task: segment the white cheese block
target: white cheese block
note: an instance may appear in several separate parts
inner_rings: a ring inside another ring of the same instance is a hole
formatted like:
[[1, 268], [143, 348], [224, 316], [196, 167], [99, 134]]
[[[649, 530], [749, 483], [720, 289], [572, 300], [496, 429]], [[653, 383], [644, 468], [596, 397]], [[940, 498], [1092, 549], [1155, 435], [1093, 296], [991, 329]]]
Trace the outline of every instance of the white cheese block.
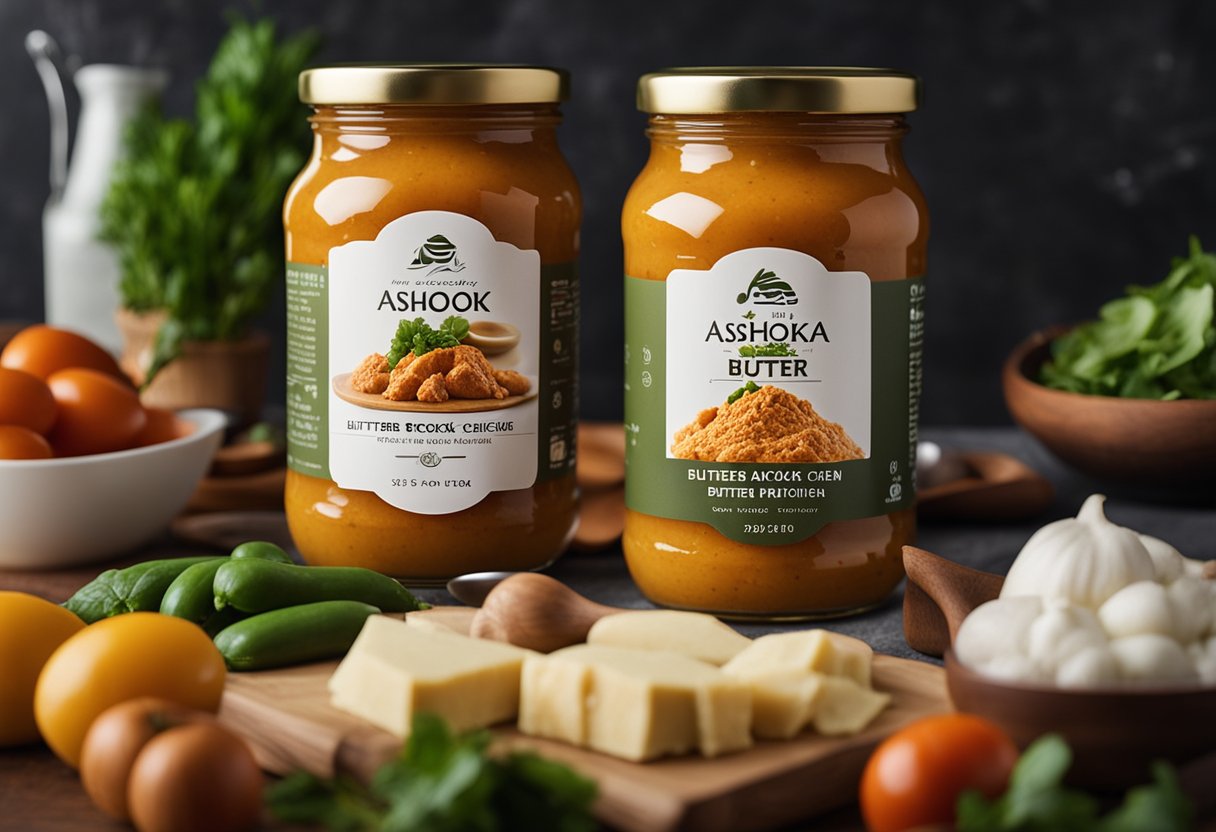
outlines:
[[812, 723], [816, 732], [826, 736], [854, 735], [867, 727], [890, 702], [891, 696], [860, 685], [848, 677], [825, 677], [820, 694], [816, 701], [816, 708]]
[[810, 727], [826, 736], [852, 735], [866, 728], [891, 700], [890, 696], [861, 686], [850, 678], [813, 673], [785, 673], [753, 676], [747, 679], [752, 688], [753, 702], [753, 734], [762, 739], [789, 739]]
[[385, 616], [371, 616], [329, 681], [332, 706], [361, 718], [402, 738], [409, 735], [414, 714], [424, 712], [440, 715], [455, 732], [482, 727], [513, 719], [518, 713], [522, 662], [532, 652], [507, 644], [422, 628]]
[[824, 689], [824, 682], [828, 677], [815, 673], [800, 673], [791, 675], [783, 674], [747, 679], [752, 688], [753, 704], [753, 735], [763, 739], [790, 739], [808, 727], [814, 718], [819, 699]]
[[748, 685], [723, 675], [717, 668], [678, 653], [578, 644], [547, 655], [529, 655], [523, 666], [519, 727], [526, 734], [557, 739], [632, 761], [645, 761], [669, 754], [681, 754], [696, 750], [710, 757], [750, 747], [751, 693]]
[[751, 640], [711, 615], [673, 610], [641, 610], [619, 613], [604, 617], [593, 625], [587, 637], [587, 644], [654, 650], [669, 650], [718, 666], [723, 665], [751, 644]]
[[755, 640], [745, 649], [723, 666], [724, 673], [745, 679], [760, 676], [787, 675], [810, 672], [850, 678], [863, 688], [871, 687], [871, 668], [873, 651], [864, 641], [818, 629], [766, 635]]

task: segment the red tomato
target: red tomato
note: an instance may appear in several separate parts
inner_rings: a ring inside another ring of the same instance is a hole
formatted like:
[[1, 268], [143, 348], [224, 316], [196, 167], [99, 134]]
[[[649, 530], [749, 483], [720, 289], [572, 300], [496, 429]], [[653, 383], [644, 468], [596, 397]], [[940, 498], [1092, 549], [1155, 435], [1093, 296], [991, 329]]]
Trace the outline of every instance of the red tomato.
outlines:
[[104, 373], [88, 369], [69, 369], [56, 372], [47, 381], [60, 411], [49, 438], [58, 456], [72, 456], [110, 452], [133, 447], [136, 435], [146, 426], [147, 417], [133, 388]]
[[135, 438], [134, 445], [140, 447], [157, 444], [179, 438], [184, 435], [184, 426], [179, 423], [174, 411], [158, 408], [145, 408], [146, 420], [145, 426]]
[[39, 378], [46, 379], [59, 370], [71, 368], [88, 368], [110, 375], [126, 382], [126, 378], [113, 357], [103, 349], [86, 338], [73, 332], [44, 325], [36, 325], [25, 328], [12, 338], [0, 353], [0, 367], [23, 370]]
[[975, 788], [991, 799], [1006, 791], [1010, 774], [1019, 756], [1018, 748], [1004, 731], [987, 720], [967, 714], [951, 714], [922, 719], [898, 731], [879, 745], [868, 762], [861, 781], [860, 796], [862, 814], [869, 832], [896, 832], [934, 824], [950, 824], [954, 821], [956, 804], [961, 793]]
[[45, 438], [24, 426], [14, 425], [0, 425], [0, 459], [44, 459], [53, 457], [52, 448]]
[[56, 404], [48, 387], [42, 379], [20, 370], [0, 367], [0, 424], [19, 425], [43, 435], [49, 431], [56, 418]]

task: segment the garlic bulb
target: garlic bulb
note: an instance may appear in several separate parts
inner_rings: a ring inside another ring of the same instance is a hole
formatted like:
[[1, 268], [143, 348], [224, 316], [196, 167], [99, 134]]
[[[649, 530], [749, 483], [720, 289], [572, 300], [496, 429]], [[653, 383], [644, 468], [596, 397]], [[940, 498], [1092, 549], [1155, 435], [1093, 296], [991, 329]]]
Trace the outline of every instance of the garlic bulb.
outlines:
[[1104, 496], [1096, 494], [1088, 498], [1075, 518], [1059, 520], [1039, 529], [1024, 546], [1011, 567], [1001, 592], [1001, 597], [1034, 596], [1065, 599], [1075, 604], [1095, 610], [1117, 591], [1130, 583], [1153, 580], [1156, 574], [1154, 561], [1137, 533], [1108, 521], [1103, 512]]
[[1029, 628], [1042, 611], [1043, 605], [1039, 598], [1032, 597], [1002, 598], [984, 603], [967, 615], [959, 629], [953, 643], [954, 653], [963, 664], [978, 669], [1003, 656], [1027, 656]]
[[1118, 684], [1120, 677], [1120, 667], [1109, 645], [1105, 643], [1084, 648], [1061, 663], [1055, 674], [1055, 683], [1062, 688], [1087, 688], [1108, 686]]
[[1184, 648], [1171, 638], [1156, 634], [1143, 634], [1114, 639], [1109, 646], [1119, 665], [1121, 678], [1125, 681], [1140, 684], [1181, 684], [1197, 682], [1199, 678], [1195, 664]]
[[1183, 576], [1171, 583], [1166, 591], [1171, 604], [1174, 617], [1174, 635], [1181, 643], [1186, 644], [1193, 642], [1209, 632], [1213, 625], [1213, 616], [1216, 612], [1216, 592], [1211, 581], [1190, 576]]
[[1199, 675], [1201, 682], [1207, 685], [1216, 685], [1216, 635], [1204, 641], [1193, 642], [1188, 649], [1189, 656], [1192, 660]]
[[1155, 572], [1155, 579], [1158, 583], [1169, 584], [1183, 575], [1185, 568], [1185, 558], [1177, 549], [1168, 543], [1157, 538], [1140, 533], [1138, 537], [1153, 561]]
[[1122, 588], [1108, 599], [1098, 610], [1098, 616], [1106, 632], [1113, 638], [1147, 634], [1156, 634], [1173, 638], [1176, 632], [1176, 627], [1174, 606], [1165, 587], [1153, 581], [1140, 581]]
[[1062, 665], [1077, 654], [1089, 648], [1101, 648], [1106, 646], [1107, 638], [1097, 617], [1091, 610], [1076, 606], [1060, 599], [1052, 599], [1045, 602], [1043, 611], [1031, 624], [1028, 632], [1027, 647], [1028, 655], [1045, 677], [1054, 678]]

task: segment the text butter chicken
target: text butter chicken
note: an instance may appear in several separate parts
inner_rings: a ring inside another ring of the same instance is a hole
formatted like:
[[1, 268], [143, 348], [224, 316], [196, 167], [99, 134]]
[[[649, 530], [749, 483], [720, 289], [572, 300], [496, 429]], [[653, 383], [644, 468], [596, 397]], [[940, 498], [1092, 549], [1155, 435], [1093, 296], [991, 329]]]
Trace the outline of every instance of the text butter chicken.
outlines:
[[557, 145], [558, 103], [567, 95], [565, 73], [535, 66], [331, 66], [307, 71], [300, 78], [301, 99], [313, 106], [314, 153], [288, 194], [284, 211], [287, 247], [289, 472], [285, 500], [292, 535], [302, 555], [312, 564], [364, 566], [418, 582], [435, 582], [465, 572], [493, 569], [522, 570], [543, 566], [563, 551], [577, 518], [574, 473], [577, 390], [578, 285], [575, 271], [581, 206], [577, 184]]
[[917, 80], [890, 70], [791, 68], [669, 70], [642, 77], [638, 106], [649, 114], [650, 158], [628, 194], [623, 213], [626, 297], [627, 518], [623, 545], [630, 571], [643, 592], [657, 604], [744, 617], [796, 618], [846, 614], [875, 605], [889, 595], [903, 575], [900, 547], [912, 540], [916, 424], [920, 387], [927, 215], [923, 198], [900, 153], [906, 114], [917, 106]]

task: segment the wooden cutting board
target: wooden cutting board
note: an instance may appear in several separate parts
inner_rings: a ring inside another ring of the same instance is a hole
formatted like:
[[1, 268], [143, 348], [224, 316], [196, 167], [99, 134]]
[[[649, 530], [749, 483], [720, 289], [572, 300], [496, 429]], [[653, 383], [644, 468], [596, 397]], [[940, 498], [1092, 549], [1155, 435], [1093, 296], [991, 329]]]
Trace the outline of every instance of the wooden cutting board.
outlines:
[[[632, 832], [761, 830], [774, 828], [855, 802], [860, 775], [871, 750], [881, 739], [916, 718], [950, 711], [942, 669], [931, 664], [879, 655], [874, 664], [875, 688], [893, 693], [893, 703], [868, 730], [854, 737], [829, 739], [809, 733], [787, 742], [760, 742], [752, 750], [711, 760], [689, 756], [641, 764], [628, 762], [554, 741], [525, 737], [513, 728], [495, 728], [496, 745], [506, 748], [526, 748], [566, 763], [599, 783], [600, 794], [595, 813], [607, 825]], [[251, 742], [262, 766], [278, 774], [301, 768], [327, 778], [341, 772], [366, 781], [379, 766], [397, 753], [402, 743], [395, 736], [330, 707], [325, 685], [337, 663], [328, 663], [229, 676], [220, 719]]]

